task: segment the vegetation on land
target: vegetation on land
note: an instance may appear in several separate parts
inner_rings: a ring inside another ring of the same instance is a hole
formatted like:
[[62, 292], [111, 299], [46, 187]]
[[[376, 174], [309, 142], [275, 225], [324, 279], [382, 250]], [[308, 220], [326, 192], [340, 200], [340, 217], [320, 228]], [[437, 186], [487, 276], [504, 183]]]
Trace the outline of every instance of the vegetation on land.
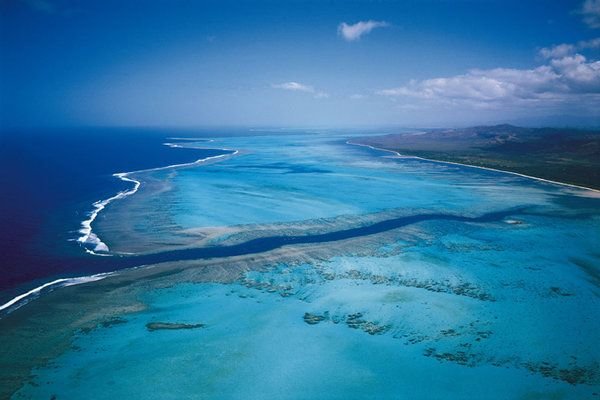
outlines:
[[593, 131], [563, 128], [527, 128], [508, 125], [497, 125], [455, 129], [441, 129], [361, 138], [356, 142], [396, 151], [404, 155], [411, 155], [435, 160], [454, 162], [509, 171], [560, 182], [600, 189], [600, 131]]

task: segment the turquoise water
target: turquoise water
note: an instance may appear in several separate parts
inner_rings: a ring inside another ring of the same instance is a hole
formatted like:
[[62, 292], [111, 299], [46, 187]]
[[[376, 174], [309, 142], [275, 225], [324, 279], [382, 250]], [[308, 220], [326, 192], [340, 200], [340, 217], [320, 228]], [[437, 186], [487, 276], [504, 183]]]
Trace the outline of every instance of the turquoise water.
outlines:
[[[305, 136], [280, 138], [264, 137], [242, 140], [223, 141], [225, 146], [239, 148], [248, 152], [226, 163], [215, 164], [209, 167], [182, 171], [172, 181], [180, 189], [178, 223], [185, 227], [211, 226], [292, 221], [380, 211], [400, 207], [433, 210], [472, 207], [474, 212], [490, 209], [501, 188], [485, 186], [474, 173], [468, 182], [463, 182], [461, 169], [411, 160], [402, 163], [390, 162], [371, 156], [372, 151], [349, 145], [338, 139]], [[519, 188], [503, 194], [508, 205], [531, 201], [537, 204], [543, 202], [544, 195], [533, 189]], [[487, 179], [487, 184], [507, 181], [505, 176], [498, 175]], [[465, 185], [472, 190], [464, 190]]]
[[[345, 144], [346, 137], [312, 135], [221, 138], [210, 145], [240, 150], [239, 155], [217, 163], [175, 170], [160, 170], [142, 178], [163, 182], [161, 189], [145, 195], [143, 190], [105, 210], [104, 221], [127, 217], [132, 226], [145, 227], [160, 219], [151, 235], [138, 228], [135, 232], [117, 231], [118, 225], [98, 225], [99, 236], [126, 251], [168, 236], [161, 245], [168, 248], [174, 231], [183, 237], [213, 233], [212, 242], [238, 241], [267, 232], [327, 231], [374, 220], [392, 213], [407, 215], [429, 212], [474, 216], [514, 208], [515, 214], [496, 222], [426, 221], [368, 237], [322, 244], [314, 255], [312, 245], [292, 249], [307, 256], [294, 261], [294, 255], [256, 264], [230, 283], [177, 283], [165, 288], [147, 290], [140, 299], [147, 308], [121, 316], [117, 323], [76, 334], [73, 349], [36, 371], [33, 382], [23, 387], [13, 398], [99, 399], [272, 398], [395, 398], [569, 398], [593, 398], [600, 390], [599, 320], [600, 200], [588, 193], [499, 173], [416, 160], [391, 158], [385, 153]], [[154, 322], [205, 325], [194, 329], [149, 330], [146, 324]]]
[[[138, 195], [116, 203], [102, 217], [95, 229], [109, 246], [124, 252], [137, 251], [146, 241], [156, 247], [166, 243], [185, 242], [191, 233], [203, 235], [207, 228], [258, 225], [290, 223], [349, 215], [354, 216], [394, 209], [404, 210], [408, 213], [432, 212], [477, 214], [524, 205], [551, 205], [557, 193], [556, 187], [535, 184], [526, 179], [505, 174], [409, 159], [400, 161], [388, 158], [391, 154], [346, 144], [347, 136], [315, 135], [274, 136], [218, 138], [210, 146], [240, 150], [240, 154], [226, 161], [193, 168], [153, 172], [151, 179], [168, 183], [168, 190], [161, 190], [145, 195], [143, 186]], [[109, 225], [120, 220], [127, 220], [128, 224]]]

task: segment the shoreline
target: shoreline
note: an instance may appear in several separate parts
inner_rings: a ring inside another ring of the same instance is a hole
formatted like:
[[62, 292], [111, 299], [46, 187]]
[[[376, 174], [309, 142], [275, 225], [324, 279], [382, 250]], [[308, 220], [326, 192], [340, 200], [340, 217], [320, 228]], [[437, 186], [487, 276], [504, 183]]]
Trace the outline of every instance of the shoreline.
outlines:
[[[349, 227], [341, 227], [341, 229], [320, 231], [306, 235], [299, 233], [290, 236], [280, 235], [251, 238], [245, 241], [224, 245], [214, 245], [207, 247], [195, 247], [138, 256], [136, 263], [108, 272], [72, 278], [61, 278], [44, 284], [15, 297], [0, 307], [0, 311], [7, 309], [32, 295], [36, 295], [46, 288], [69, 286], [100, 280], [110, 276], [117, 276], [125, 271], [163, 264], [201, 260], [219, 260], [263, 254], [278, 251], [287, 246], [298, 246], [330, 243], [363, 238], [368, 236], [385, 233], [393, 230], [427, 221], [434, 221], [441, 220], [459, 222], [484, 222], [501, 221], [510, 216], [519, 215], [524, 209], [510, 208], [502, 210], [489, 212], [477, 215], [465, 215], [450, 213], [419, 212], [415, 214], [401, 215], [392, 215], [384, 219], [371, 221], [366, 224], [362, 223]], [[23, 301], [17, 308], [29, 302]]]
[[[119, 192], [115, 195], [103, 200], [93, 203], [94, 209], [89, 215], [88, 219], [81, 222], [82, 227], [78, 232], [84, 234], [76, 239], [87, 253], [96, 256], [113, 256], [113, 254], [108, 253], [109, 249], [92, 230], [92, 223], [103, 209], [109, 204], [115, 200], [119, 200], [132, 195], [138, 191], [141, 185], [141, 181], [128, 177], [132, 174], [201, 165], [209, 161], [234, 156], [239, 154], [239, 150], [219, 148], [214, 150], [219, 150], [228, 151], [229, 153], [206, 157], [189, 163], [176, 164], [153, 168], [112, 174], [123, 181], [134, 183], [134, 188]], [[115, 271], [70, 278], [61, 278], [45, 283], [15, 297], [5, 303], [0, 305], [0, 313], [5, 312], [16, 305], [16, 309], [28, 303], [27, 299], [32, 296], [39, 295], [43, 290], [48, 288], [51, 291], [56, 288], [81, 284], [96, 281], [118, 273], [120, 271], [116, 270]], [[86, 245], [94, 244], [95, 248], [91, 251]], [[181, 148], [191, 148], [189, 147], [181, 146]], [[103, 253], [96, 252], [101, 250]]]
[[71, 278], [60, 278], [43, 284], [15, 297], [4, 304], [0, 305], [0, 312], [9, 309], [16, 304], [18, 305], [13, 311], [28, 303], [28, 301], [22, 303], [21, 301], [33, 295], [39, 294], [43, 290], [47, 288], [51, 291], [53, 287], [63, 287], [76, 285], [100, 280], [115, 274], [117, 272], [108, 272], [106, 273], [102, 273]]
[[468, 164], [450, 161], [445, 161], [427, 158], [411, 155], [404, 155], [396, 151], [384, 148], [382, 148], [366, 144], [353, 142], [348, 140], [346, 144], [370, 148], [375, 150], [393, 153], [395, 156], [403, 158], [411, 158], [430, 162], [455, 165], [472, 168], [482, 169], [485, 170], [513, 175], [546, 183], [594, 192], [600, 194], [600, 189], [591, 188], [579, 185], [556, 181], [524, 174], [516, 172], [487, 167]]
[[[141, 181], [129, 177], [133, 174], [141, 173], [186, 167], [203, 164], [208, 161], [237, 155], [240, 151], [231, 149], [219, 148], [209, 150], [220, 150], [229, 152], [229, 153], [203, 158], [187, 163], [168, 165], [166, 166], [119, 173], [114, 173], [113, 176], [125, 182], [130, 182], [134, 184], [132, 189], [121, 191], [115, 195], [106, 199], [97, 201], [92, 204], [94, 208], [90, 213], [87, 218], [81, 222], [81, 227], [78, 232], [83, 234], [75, 240], [81, 244], [85, 251], [89, 254], [100, 256], [111, 256], [108, 246], [94, 233], [91, 225], [97, 217], [101, 211], [105, 209], [112, 201], [123, 199], [136, 193], [139, 189], [141, 185]], [[194, 147], [188, 147], [170, 143], [162, 143], [170, 148], [189, 148], [194, 149]], [[93, 250], [89, 249], [86, 245], [94, 246]], [[201, 148], [195, 148], [200, 150]]]
[[[107, 245], [101, 241], [99, 237], [93, 232], [91, 225], [102, 210], [113, 201], [116, 200], [122, 199], [136, 193], [141, 185], [141, 182], [127, 177], [128, 173], [116, 173], [112, 175], [126, 182], [130, 182], [134, 183], [134, 187], [131, 189], [119, 192], [115, 195], [106, 199], [97, 201], [93, 203], [94, 210], [89, 214], [89, 218], [81, 222], [81, 227], [78, 233], [84, 234], [75, 240], [82, 245], [82, 246], [87, 253], [102, 256], [109, 256], [109, 254], [97, 253], [98, 252], [108, 252], [109, 250]], [[86, 244], [95, 246], [93, 250], [87, 249]]]
[[[233, 156], [239, 153], [239, 150], [225, 149], [215, 149], [218, 150], [230, 151], [230, 153], [207, 157], [189, 163], [179, 164], [121, 173], [115, 173], [114, 176], [122, 180], [134, 183], [134, 188], [129, 190], [123, 191], [107, 199], [99, 201], [93, 204], [96, 208], [90, 215], [90, 217], [82, 222], [83, 229], [90, 229], [85, 231], [85, 235], [76, 240], [83, 244], [88, 243], [90, 239], [99, 241], [99, 244], [106, 246], [106, 252], [109, 248], [94, 234], [91, 228], [91, 224], [102, 210], [110, 203], [115, 200], [121, 199], [136, 193], [142, 183], [128, 176], [131, 174], [140, 173], [175, 168], [187, 167], [202, 164], [208, 161]], [[600, 190], [536, 177], [509, 171], [454, 162], [429, 159], [417, 156], [407, 155], [403, 155], [396, 151], [365, 144], [353, 142], [349, 139], [346, 144], [370, 148], [376, 150], [391, 153], [396, 157], [417, 159], [430, 162], [457, 165], [465, 167], [475, 168], [508, 174], [556, 185], [600, 193]], [[18, 303], [30, 296], [40, 293], [43, 289], [56, 286], [60, 287], [74, 285], [91, 281], [102, 279], [108, 275], [118, 273], [115, 271], [106, 273], [73, 278], [62, 278], [46, 283], [27, 292], [17, 296], [6, 303], [0, 306], [0, 312]], [[111, 256], [114, 254], [97, 253], [83, 246], [86, 252], [94, 255], [103, 256]]]

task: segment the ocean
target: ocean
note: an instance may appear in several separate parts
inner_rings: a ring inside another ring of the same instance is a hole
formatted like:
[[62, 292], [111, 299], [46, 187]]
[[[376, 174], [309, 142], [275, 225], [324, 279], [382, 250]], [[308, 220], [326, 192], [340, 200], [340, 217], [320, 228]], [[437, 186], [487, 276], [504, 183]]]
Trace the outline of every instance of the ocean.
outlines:
[[223, 151], [173, 148], [164, 145], [173, 134], [166, 130], [124, 129], [105, 129], [96, 128], [35, 131], [5, 131], [0, 134], [0, 184], [3, 188], [0, 200], [0, 239], [2, 255], [2, 273], [0, 277], [0, 303], [12, 297], [14, 293], [60, 277], [77, 276], [95, 271], [86, 266], [91, 258], [76, 240], [80, 237], [81, 224], [94, 209], [93, 203], [110, 197], [121, 191], [130, 190], [134, 184], [117, 179], [112, 174], [184, 163], [225, 153]]
[[[151, 132], [128, 130], [86, 132], [4, 137], [5, 188], [14, 187], [3, 200], [3, 245], [13, 261], [4, 264], [7, 299], [49, 282], [65, 278], [4, 308], [0, 321], [0, 396], [16, 399], [143, 398], [288, 398], [590, 398], [600, 390], [599, 336], [600, 200], [596, 192], [534, 180], [510, 174], [412, 158], [351, 144], [363, 132], [307, 131]], [[92, 224], [93, 237], [80, 228], [94, 210], [100, 210]], [[94, 240], [77, 242], [84, 234]]]

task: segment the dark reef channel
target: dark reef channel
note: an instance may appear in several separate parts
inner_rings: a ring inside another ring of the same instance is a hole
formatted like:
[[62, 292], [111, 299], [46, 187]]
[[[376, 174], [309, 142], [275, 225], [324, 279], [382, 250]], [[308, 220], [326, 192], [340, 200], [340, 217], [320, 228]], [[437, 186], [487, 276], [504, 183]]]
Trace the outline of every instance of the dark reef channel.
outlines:
[[230, 245], [195, 248], [167, 251], [159, 253], [136, 255], [121, 255], [109, 257], [101, 257], [88, 255], [60, 260], [60, 262], [70, 270], [84, 271], [88, 275], [160, 263], [179, 261], [219, 258], [257, 254], [274, 250], [284, 246], [333, 242], [378, 234], [418, 223], [430, 221], [447, 221], [463, 223], [482, 223], [497, 222], [509, 217], [524, 213], [525, 207], [519, 207], [488, 213], [473, 217], [439, 213], [419, 214], [394, 218], [359, 227], [312, 235], [271, 236], [253, 239], [242, 243]]
[[487, 213], [477, 217], [460, 216], [449, 214], [420, 214], [395, 218], [360, 227], [313, 235], [275, 236], [253, 239], [246, 242], [227, 246], [216, 246], [168, 251], [160, 253], [134, 256], [106, 257], [95, 259], [102, 264], [107, 264], [114, 268], [118, 267], [119, 269], [137, 266], [167, 262], [187, 260], [230, 257], [261, 253], [277, 249], [287, 245], [294, 245], [322, 243], [344, 240], [377, 234], [417, 223], [429, 221], [447, 221], [480, 223], [495, 222], [500, 221], [509, 216], [513, 216], [523, 211], [523, 208], [519, 208]]

